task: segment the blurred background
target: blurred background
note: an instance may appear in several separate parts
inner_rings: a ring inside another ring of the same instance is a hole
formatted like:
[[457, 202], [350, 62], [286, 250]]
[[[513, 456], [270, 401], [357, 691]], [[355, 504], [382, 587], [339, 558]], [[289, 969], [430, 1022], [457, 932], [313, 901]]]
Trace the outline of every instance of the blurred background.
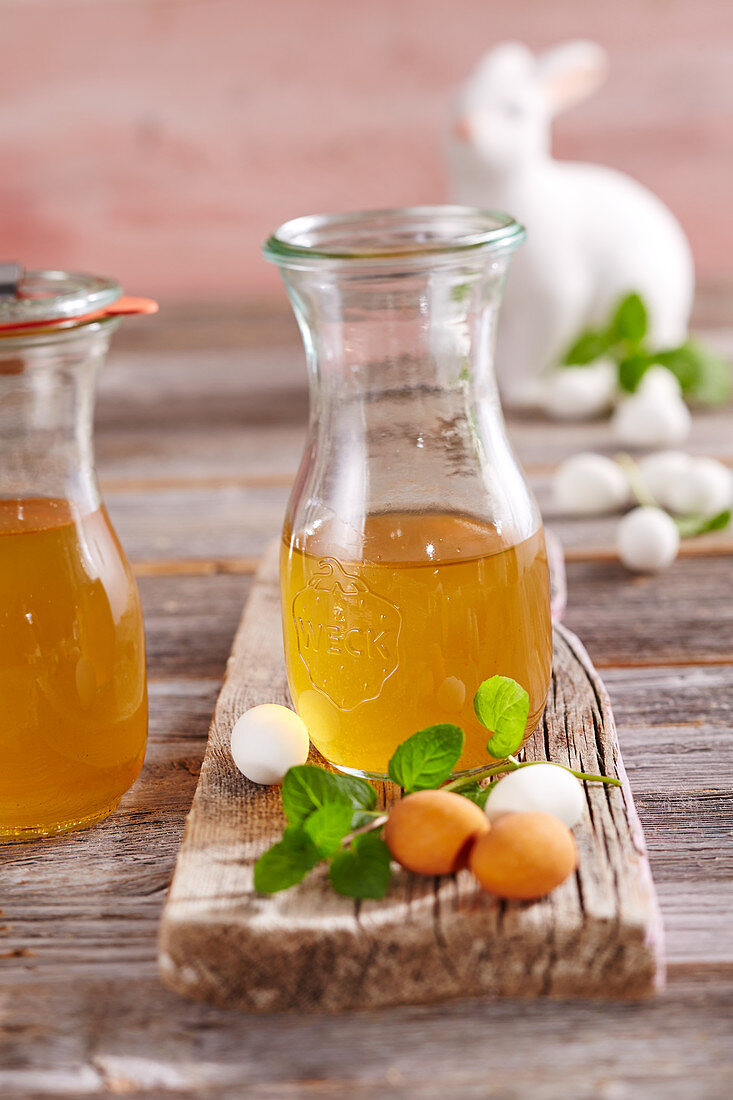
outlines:
[[497, 42], [516, 37], [536, 50], [575, 36], [595, 39], [610, 51], [611, 75], [600, 92], [556, 121], [554, 147], [560, 157], [592, 160], [627, 171], [659, 194], [681, 221], [694, 249], [699, 284], [715, 296], [733, 284], [733, 220], [730, 215], [733, 154], [733, 5], [723, 0], [620, 0], [604, 4], [578, 0], [373, 0], [366, 4], [312, 0], [0, 0], [3, 52], [0, 74], [0, 233], [4, 258], [20, 258], [29, 266], [62, 266], [119, 276], [129, 293], [153, 295], [166, 303], [237, 302], [285, 305], [277, 274], [260, 256], [260, 242], [281, 220], [320, 211], [444, 200], [449, 195], [442, 148], [452, 94], [484, 51]]

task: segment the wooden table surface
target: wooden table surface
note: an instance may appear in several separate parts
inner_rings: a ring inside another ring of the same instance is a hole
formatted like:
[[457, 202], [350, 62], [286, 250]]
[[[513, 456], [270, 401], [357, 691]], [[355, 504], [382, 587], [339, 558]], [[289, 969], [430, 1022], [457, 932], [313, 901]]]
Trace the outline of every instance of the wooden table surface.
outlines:
[[[730, 795], [733, 772], [733, 531], [690, 542], [671, 570], [657, 577], [631, 577], [613, 560], [613, 519], [572, 520], [555, 513], [548, 491], [551, 469], [562, 457], [582, 449], [613, 450], [605, 424], [553, 426], [532, 418], [511, 418], [509, 431], [546, 516], [567, 547], [569, 595], [566, 623], [581, 636], [610, 690], [626, 765], [646, 834], [666, 928], [669, 968], [667, 992], [647, 1004], [461, 1001], [455, 1004], [328, 1017], [245, 1017], [179, 999], [160, 984], [156, 972], [156, 928], [205, 746], [208, 725], [233, 636], [259, 554], [278, 528], [303, 439], [307, 404], [302, 357], [290, 319], [222, 314], [204, 320], [186, 315], [126, 325], [100, 381], [96, 441], [99, 472], [110, 513], [138, 574], [146, 614], [151, 702], [150, 744], [143, 773], [112, 819], [92, 830], [33, 844], [0, 847], [0, 1096], [8, 1097], [85, 1096], [208, 1097], [455, 1097], [546, 1098], [728, 1097], [733, 1087], [733, 818]], [[690, 449], [733, 462], [733, 411], [696, 414]], [[708, 335], [730, 355], [733, 331], [720, 327]]]

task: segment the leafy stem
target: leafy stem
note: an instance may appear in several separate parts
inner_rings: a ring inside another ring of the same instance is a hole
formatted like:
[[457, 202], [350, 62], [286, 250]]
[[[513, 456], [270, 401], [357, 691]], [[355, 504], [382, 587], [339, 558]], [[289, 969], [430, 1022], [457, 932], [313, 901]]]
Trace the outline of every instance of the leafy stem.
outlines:
[[722, 404], [730, 399], [732, 386], [731, 370], [728, 362], [710, 348], [691, 338], [674, 348], [654, 348], [649, 341], [649, 312], [643, 298], [633, 291], [617, 301], [606, 326], [584, 330], [566, 351], [562, 362], [564, 366], [586, 366], [602, 358], [609, 358], [616, 362], [619, 388], [627, 393], [635, 393], [649, 367], [658, 366], [666, 368], [676, 377], [685, 398], [708, 405]]
[[628, 453], [620, 453], [614, 458], [625, 472], [633, 494], [639, 505], [650, 507], [658, 507], [658, 504], [645, 481], [640, 468], [633, 458]]
[[367, 815], [373, 819], [366, 822], [348, 834], [342, 841], [342, 845], [347, 846], [356, 837], [380, 828], [387, 822], [388, 815], [382, 811]]
[[[541, 763], [547, 763], [543, 761], [517, 761], [513, 756], [504, 761], [455, 780], [440, 789], [460, 793], [462, 789], [470, 786], [486, 778], [515, 771]], [[553, 762], [554, 766], [560, 767], [569, 772], [578, 779], [583, 781], [603, 783], [613, 786], [621, 786], [621, 782], [615, 778], [578, 771], [564, 765]]]
[[712, 516], [695, 515], [676, 517], [675, 522], [682, 538], [696, 537], [696, 536], [725, 528], [730, 524], [732, 516], [731, 509], [728, 508]]
[[[689, 515], [672, 517], [682, 538], [696, 537], [702, 534], [724, 529], [730, 524], [732, 516], [731, 509], [727, 508], [713, 515]], [[634, 496], [638, 503], [643, 506], [659, 507], [642, 474], [640, 467], [628, 453], [621, 453], [615, 456], [616, 462], [623, 468]]]

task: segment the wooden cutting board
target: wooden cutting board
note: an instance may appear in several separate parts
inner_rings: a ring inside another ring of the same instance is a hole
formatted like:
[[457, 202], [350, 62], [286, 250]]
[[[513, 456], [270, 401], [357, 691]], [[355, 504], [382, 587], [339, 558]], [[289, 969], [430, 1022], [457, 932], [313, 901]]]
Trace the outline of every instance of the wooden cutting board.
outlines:
[[[587, 813], [575, 832], [579, 850], [579, 871], [548, 897], [536, 903], [503, 902], [483, 895], [468, 872], [437, 880], [398, 872], [385, 900], [355, 903], [332, 892], [323, 867], [313, 872], [299, 886], [269, 897], [253, 891], [253, 862], [283, 831], [279, 789], [253, 785], [235, 769], [228, 749], [233, 722], [246, 709], [261, 702], [289, 703], [282, 650], [276, 547], [264, 559], [240, 623], [211, 726], [207, 750], [160, 927], [159, 962], [162, 979], [180, 994], [252, 1012], [331, 1011], [433, 1002], [469, 996], [642, 998], [659, 987], [664, 976], [662, 927], [641, 829], [622, 762], [607, 692], [578, 638], [556, 624], [553, 681], [543, 722], [525, 749], [526, 759], [550, 759], [588, 772], [618, 775], [624, 787], [587, 786]], [[380, 792], [386, 806], [399, 793], [387, 783]]]

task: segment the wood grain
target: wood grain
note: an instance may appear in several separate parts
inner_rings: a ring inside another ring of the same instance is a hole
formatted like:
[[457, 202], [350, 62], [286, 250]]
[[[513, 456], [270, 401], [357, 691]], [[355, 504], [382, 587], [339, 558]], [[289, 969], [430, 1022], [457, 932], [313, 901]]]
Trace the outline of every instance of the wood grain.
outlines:
[[247, 1017], [177, 997], [151, 975], [102, 977], [38, 983], [0, 992], [0, 1024], [6, 1028], [0, 1082], [3, 1097], [90, 1096], [130, 1095], [147, 1100], [194, 1098], [201, 1100], [334, 1100], [353, 1096], [363, 1100], [443, 1100], [447, 1098], [536, 1100], [689, 1100], [691, 1092], [704, 1100], [727, 1100], [732, 1069], [730, 1019], [733, 1009], [733, 975], [722, 970], [714, 983], [694, 978], [680, 978], [665, 996], [641, 1005], [567, 1002], [466, 1000], [452, 1004], [333, 1015]]
[[[660, 984], [662, 968], [661, 927], [641, 830], [621, 761], [607, 694], [576, 637], [556, 627], [553, 683], [542, 726], [525, 750], [530, 759], [553, 759], [587, 771], [618, 775], [626, 782], [623, 791], [589, 786], [587, 816], [576, 832], [580, 855], [579, 874], [542, 901], [531, 905], [489, 901], [468, 873], [436, 881], [399, 872], [385, 901], [355, 903], [334, 894], [322, 868], [288, 892], [267, 898], [255, 894], [251, 871], [258, 854], [278, 838], [283, 824], [277, 788], [257, 787], [236, 771], [228, 748], [233, 721], [248, 707], [267, 701], [287, 702], [275, 544], [264, 559], [239, 628], [210, 731], [209, 743], [161, 926], [160, 958], [162, 978], [179, 992], [215, 1003], [256, 1012], [354, 1009], [445, 1000], [467, 995], [624, 997], [632, 999], [649, 994]], [[386, 806], [400, 793], [385, 784]]]

